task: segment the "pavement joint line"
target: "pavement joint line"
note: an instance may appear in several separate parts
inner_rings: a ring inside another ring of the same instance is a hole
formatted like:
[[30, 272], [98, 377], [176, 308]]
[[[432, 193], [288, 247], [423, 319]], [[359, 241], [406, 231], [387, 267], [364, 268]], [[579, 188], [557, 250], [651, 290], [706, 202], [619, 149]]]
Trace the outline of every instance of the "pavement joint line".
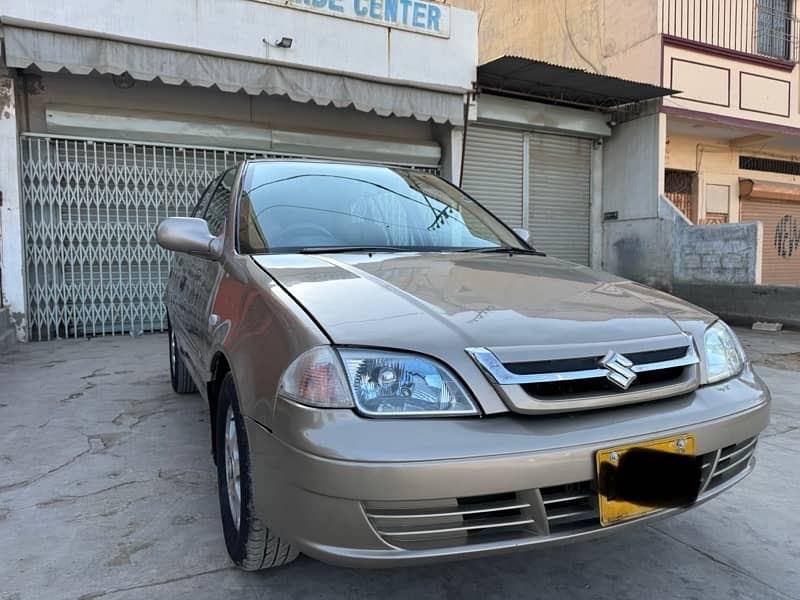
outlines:
[[727, 562], [702, 549], [701, 548], [683, 540], [676, 536], [664, 531], [657, 526], [651, 524], [650, 528], [663, 536], [668, 538], [693, 550], [700, 555], [729, 570], [739, 574], [760, 584], [778, 594], [787, 600], [796, 600], [779, 589], [762, 580], [750, 572]]
[[125, 587], [99, 592], [91, 592], [80, 596], [77, 600], [93, 600], [104, 597], [123, 592], [162, 586], [203, 576], [228, 571], [237, 571], [237, 568], [231, 565], [193, 574], [186, 575], [159, 581]]

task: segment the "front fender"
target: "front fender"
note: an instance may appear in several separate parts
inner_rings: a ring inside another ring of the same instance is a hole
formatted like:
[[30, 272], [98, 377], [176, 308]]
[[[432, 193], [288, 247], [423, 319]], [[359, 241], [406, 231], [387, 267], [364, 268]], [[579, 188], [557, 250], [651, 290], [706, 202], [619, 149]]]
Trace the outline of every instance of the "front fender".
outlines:
[[300, 305], [276, 282], [248, 257], [238, 255], [235, 259], [236, 277], [226, 275], [222, 279], [211, 311], [220, 319], [212, 332], [208, 366], [208, 381], [212, 382], [217, 374], [220, 358], [224, 358], [230, 368], [236, 383], [241, 413], [266, 427], [271, 426], [275, 405], [275, 396], [281, 375], [293, 360], [311, 347], [330, 343], [329, 339]]

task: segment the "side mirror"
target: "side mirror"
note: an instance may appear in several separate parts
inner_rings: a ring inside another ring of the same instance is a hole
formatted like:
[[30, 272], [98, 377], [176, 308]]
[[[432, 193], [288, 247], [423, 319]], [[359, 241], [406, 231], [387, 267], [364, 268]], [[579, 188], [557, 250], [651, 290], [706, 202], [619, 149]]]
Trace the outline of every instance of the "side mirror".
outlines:
[[527, 229], [523, 228], [514, 228], [513, 230], [521, 239], [527, 243], [530, 242], [530, 233]]
[[211, 260], [218, 260], [222, 254], [222, 240], [211, 235], [206, 221], [198, 218], [180, 217], [169, 217], [160, 222], [156, 230], [156, 239], [159, 245], [165, 249], [188, 254]]

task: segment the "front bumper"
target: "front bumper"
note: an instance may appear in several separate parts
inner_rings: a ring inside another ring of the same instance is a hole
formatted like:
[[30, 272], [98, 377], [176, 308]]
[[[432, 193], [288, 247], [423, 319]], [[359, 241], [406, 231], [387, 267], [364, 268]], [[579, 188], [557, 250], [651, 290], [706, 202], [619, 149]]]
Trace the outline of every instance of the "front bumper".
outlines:
[[641, 522], [679, 512], [684, 509], [662, 510], [639, 519], [602, 528], [596, 514], [595, 453], [603, 448], [690, 433], [695, 435], [697, 455], [703, 458], [706, 487], [697, 502], [705, 501], [743, 479], [753, 469], [755, 440], [769, 421], [769, 392], [748, 368], [740, 377], [714, 386], [708, 386], [680, 398], [605, 411], [545, 417], [498, 416], [483, 419], [367, 420], [346, 411], [317, 411], [282, 401], [276, 409], [273, 432], [247, 419], [257, 513], [275, 532], [296, 544], [303, 553], [328, 562], [352, 566], [395, 566], [441, 559], [465, 558], [601, 535]]

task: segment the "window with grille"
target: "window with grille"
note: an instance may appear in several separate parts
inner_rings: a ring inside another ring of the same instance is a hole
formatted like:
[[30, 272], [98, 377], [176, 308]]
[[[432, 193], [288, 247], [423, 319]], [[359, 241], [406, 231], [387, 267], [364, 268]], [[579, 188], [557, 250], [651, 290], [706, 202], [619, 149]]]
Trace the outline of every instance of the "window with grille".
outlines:
[[745, 156], [743, 155], [739, 157], [739, 168], [749, 170], [794, 175], [800, 175], [800, 162], [751, 156]]
[[693, 220], [692, 216], [694, 211], [693, 187], [695, 172], [668, 169], [665, 172], [665, 195], [689, 220]]
[[759, 54], [787, 60], [792, 59], [792, 23], [793, 19], [792, 8], [792, 0], [758, 0], [757, 9], [757, 41]]

